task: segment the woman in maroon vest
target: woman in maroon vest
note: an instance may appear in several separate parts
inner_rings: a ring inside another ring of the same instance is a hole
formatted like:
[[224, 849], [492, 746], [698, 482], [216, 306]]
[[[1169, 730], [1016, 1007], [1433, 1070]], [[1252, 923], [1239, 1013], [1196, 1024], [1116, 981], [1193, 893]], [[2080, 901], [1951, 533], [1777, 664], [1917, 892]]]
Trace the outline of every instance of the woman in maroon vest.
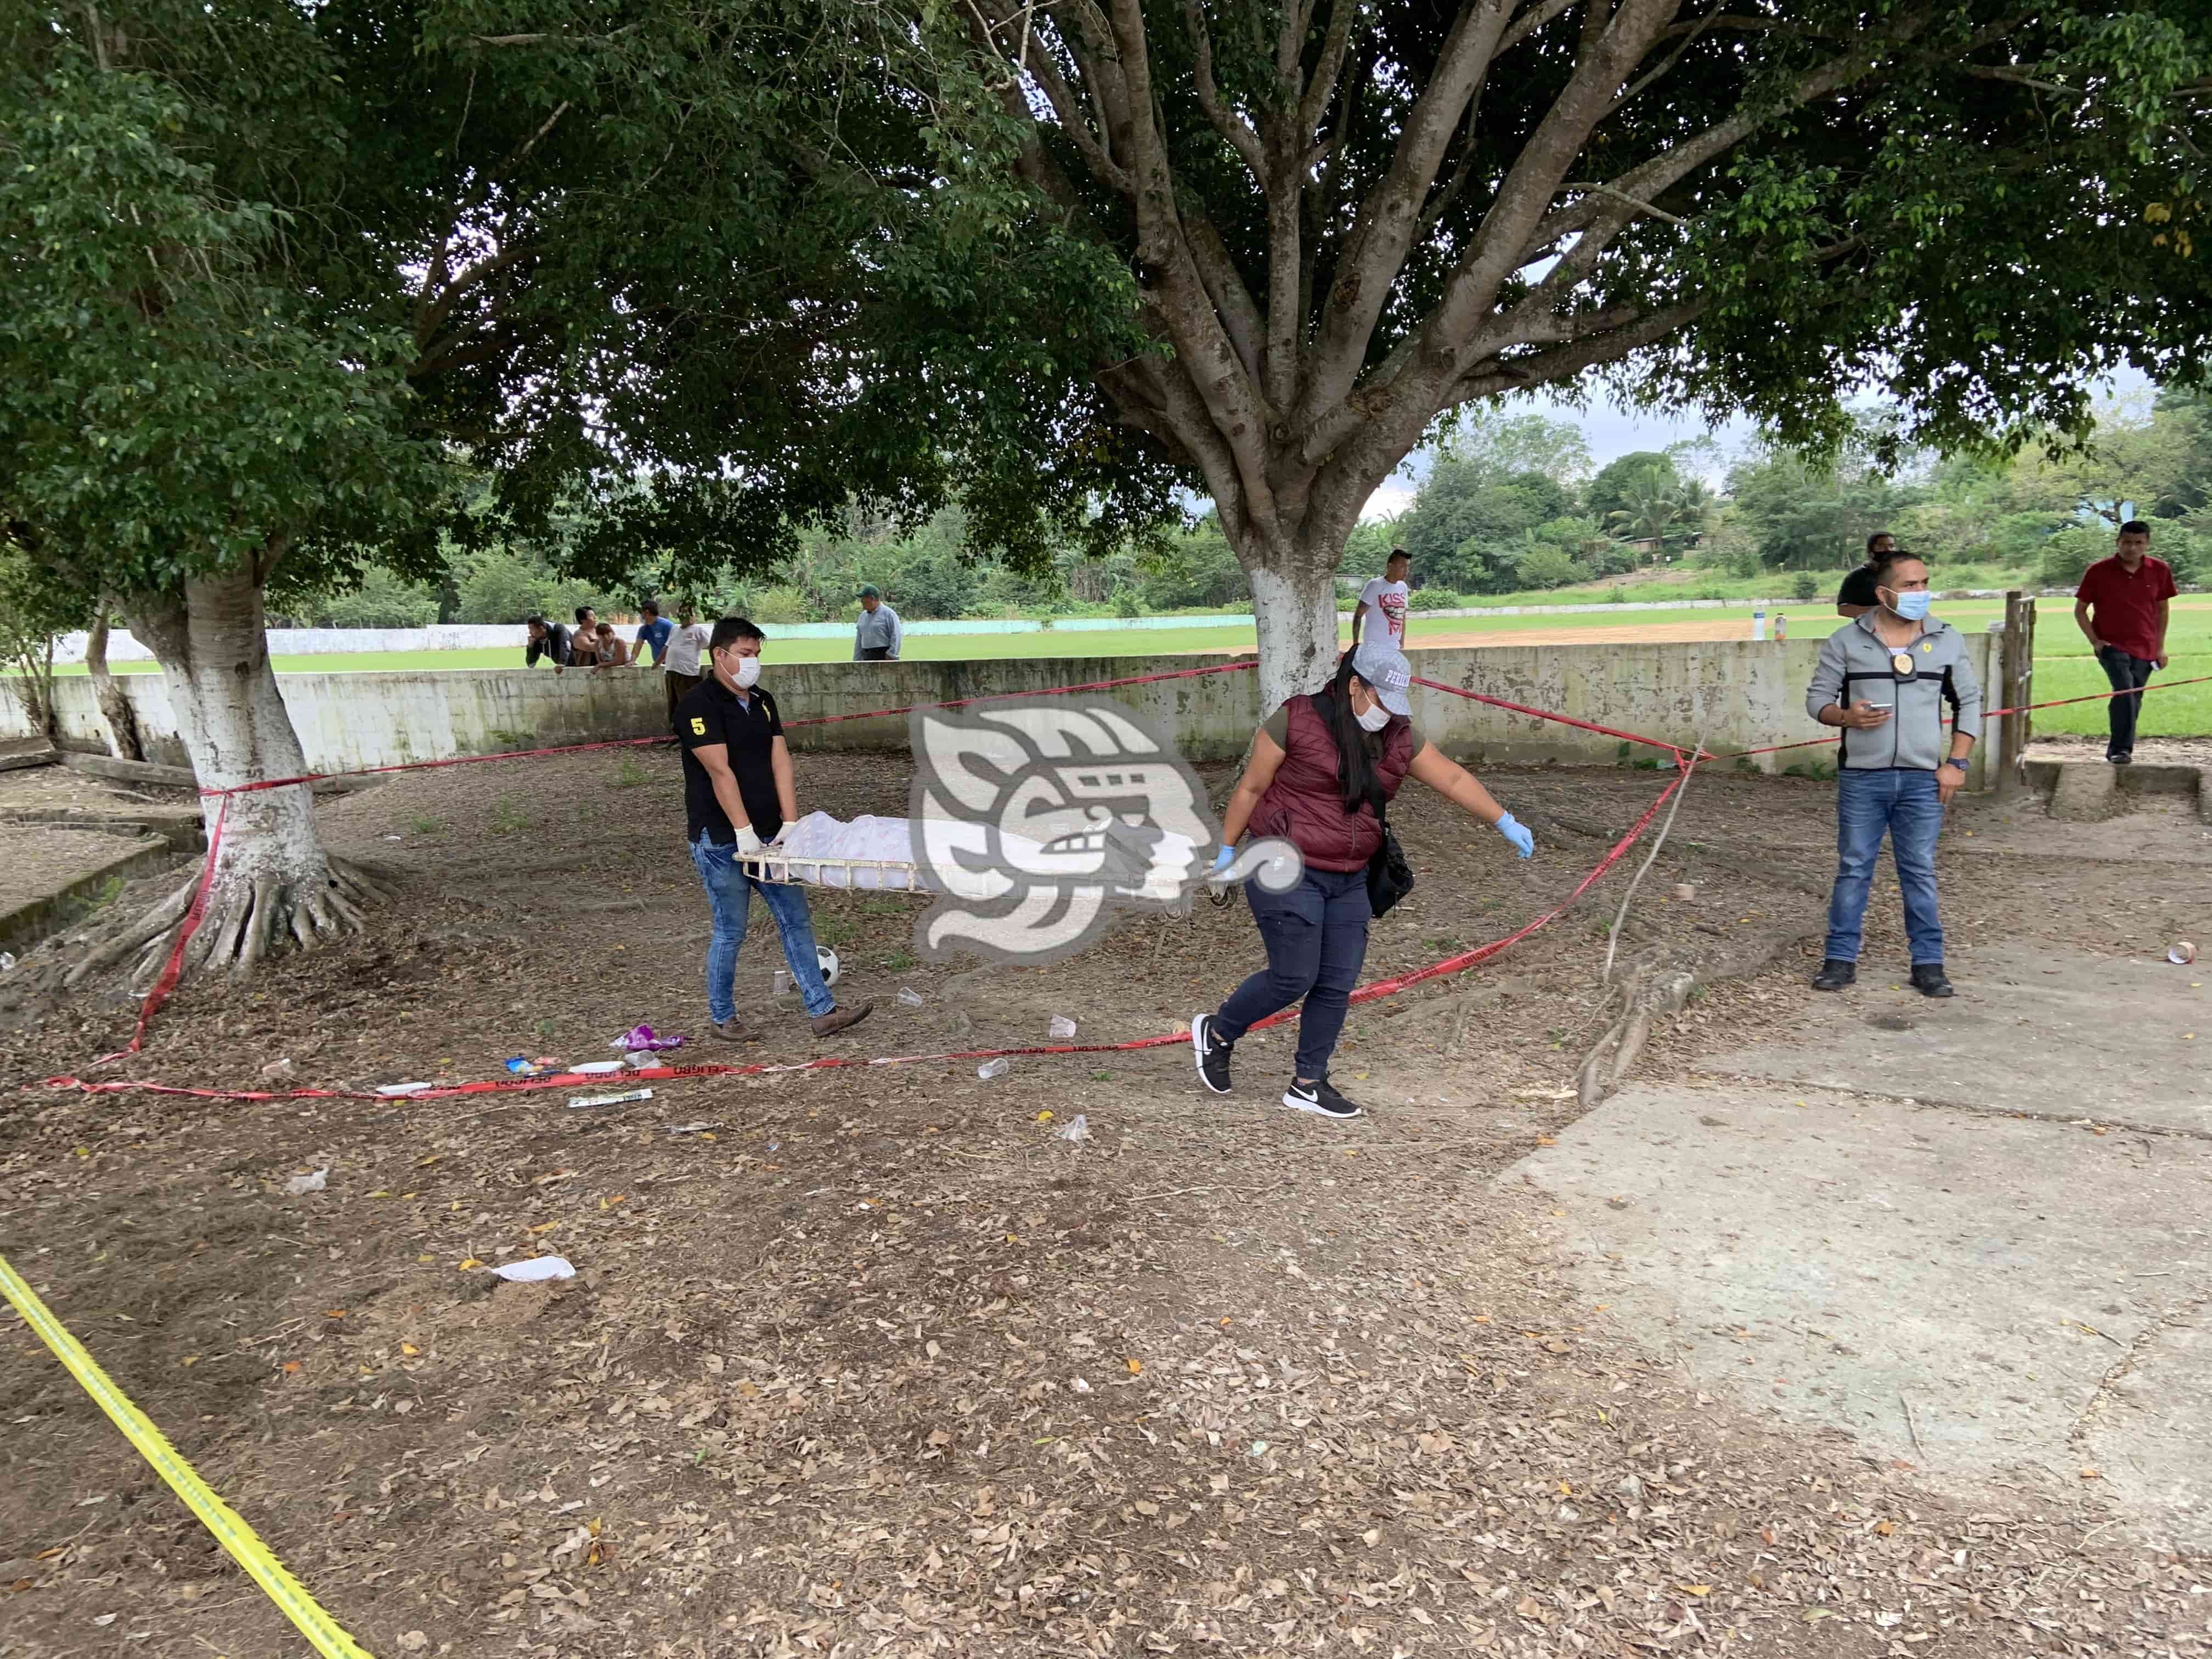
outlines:
[[1370, 913], [1365, 872], [1382, 838], [1372, 795], [1389, 802], [1409, 774], [1502, 833], [1522, 859], [1534, 854], [1533, 838], [1468, 772], [1444, 757], [1411, 722], [1410, 669], [1404, 654], [1385, 641], [1369, 640], [1344, 657], [1328, 691], [1290, 699], [1261, 726], [1224, 819], [1219, 869], [1231, 860], [1233, 845], [1244, 833], [1291, 841], [1303, 856], [1300, 883], [1279, 895], [1251, 883], [1246, 893], [1267, 951], [1268, 967], [1247, 979], [1216, 1012], [1194, 1019], [1193, 1037], [1200, 1079], [1217, 1094], [1230, 1091], [1232, 1047], [1258, 1021], [1304, 999], [1294, 1075], [1281, 1100], [1292, 1109], [1342, 1120], [1362, 1113], [1328, 1083], [1328, 1069], [1364, 959]]

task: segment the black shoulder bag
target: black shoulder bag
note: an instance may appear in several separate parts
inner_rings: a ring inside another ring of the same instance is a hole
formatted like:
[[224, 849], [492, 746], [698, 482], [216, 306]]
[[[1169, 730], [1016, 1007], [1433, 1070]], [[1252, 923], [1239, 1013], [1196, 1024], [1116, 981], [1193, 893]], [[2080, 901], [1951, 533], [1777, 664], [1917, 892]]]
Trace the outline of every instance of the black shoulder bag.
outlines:
[[1399, 842], [1387, 823], [1384, 800], [1380, 788], [1371, 789], [1370, 798], [1381, 832], [1381, 841], [1366, 869], [1366, 884], [1373, 917], [1381, 918], [1411, 892], [1416, 882]]

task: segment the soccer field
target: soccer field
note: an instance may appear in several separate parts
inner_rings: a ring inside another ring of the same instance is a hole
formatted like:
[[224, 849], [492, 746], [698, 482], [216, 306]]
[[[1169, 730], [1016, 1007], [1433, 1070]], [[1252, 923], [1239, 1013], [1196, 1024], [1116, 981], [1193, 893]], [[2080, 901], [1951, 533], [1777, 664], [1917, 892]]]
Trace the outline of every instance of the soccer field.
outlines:
[[[1620, 609], [1567, 616], [1413, 617], [1408, 640], [1413, 648], [1516, 644], [1673, 641], [1749, 638], [1751, 620], [1742, 610], [1694, 611]], [[1198, 655], [1222, 658], [1256, 649], [1254, 629], [1245, 627], [994, 634], [908, 635], [905, 655], [914, 660]], [[2075, 696], [2108, 689], [2063, 600], [2045, 602], [2039, 617], [2035, 691], [2038, 701]], [[471, 670], [522, 666], [520, 649], [489, 648], [436, 652], [337, 653], [274, 658], [278, 673]], [[2212, 596], [2191, 596], [2175, 602], [2169, 634], [2170, 666], [2152, 683], [2212, 674]], [[2198, 736], [2212, 733], [2212, 684], [2185, 687], [2145, 697], [2141, 728], [2145, 736]], [[851, 647], [841, 638], [770, 641], [769, 662], [848, 661]], [[2105, 730], [2105, 712], [2100, 704], [2038, 712], [2039, 732], [2095, 733]], [[1981, 632], [2003, 614], [2001, 603], [1976, 602], [1940, 606], [1937, 614], [1964, 631]], [[1832, 611], [1821, 601], [1787, 611], [1798, 638], [1820, 637], [1835, 625]], [[156, 672], [151, 661], [117, 664], [118, 673]], [[82, 665], [58, 666], [58, 674], [82, 673]], [[608, 669], [606, 674], [652, 671]]]

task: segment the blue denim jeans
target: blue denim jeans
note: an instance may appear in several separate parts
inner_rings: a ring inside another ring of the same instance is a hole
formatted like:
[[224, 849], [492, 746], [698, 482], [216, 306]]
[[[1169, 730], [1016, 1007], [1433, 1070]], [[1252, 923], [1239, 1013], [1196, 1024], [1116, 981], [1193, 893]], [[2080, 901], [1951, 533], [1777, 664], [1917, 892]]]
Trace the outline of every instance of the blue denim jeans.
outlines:
[[713, 932], [707, 958], [707, 988], [710, 1016], [720, 1023], [736, 1015], [732, 983], [738, 955], [746, 936], [751, 894], [757, 891], [775, 922], [785, 957], [810, 1018], [826, 1014], [837, 1005], [823, 979], [807, 902], [799, 885], [761, 881], [739, 869], [734, 843], [717, 845], [703, 835], [690, 849], [713, 907]]
[[1912, 965], [1942, 963], [1944, 940], [1938, 914], [1934, 854], [1943, 817], [1936, 772], [1911, 769], [1845, 769], [1838, 777], [1838, 872], [1830, 905], [1825, 955], [1830, 960], [1856, 962], [1860, 955], [1863, 921], [1884, 834], [1890, 839], [1900, 886]]
[[1222, 1006], [1215, 1018], [1215, 1030], [1232, 1043], [1259, 1021], [1304, 999], [1294, 1075], [1305, 1080], [1325, 1078], [1362, 967], [1371, 914], [1364, 868], [1340, 873], [1309, 868], [1298, 885], [1282, 894], [1270, 893], [1255, 882], [1243, 889], [1267, 951], [1268, 966], [1245, 980]]

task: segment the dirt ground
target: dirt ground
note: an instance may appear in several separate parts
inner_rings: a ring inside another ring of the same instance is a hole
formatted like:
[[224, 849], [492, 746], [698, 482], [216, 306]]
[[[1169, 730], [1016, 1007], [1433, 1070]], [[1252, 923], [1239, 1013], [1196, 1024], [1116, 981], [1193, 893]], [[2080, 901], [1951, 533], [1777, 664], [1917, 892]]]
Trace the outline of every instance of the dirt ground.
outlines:
[[[21, 1088], [0, 1098], [0, 1247], [127, 1390], [367, 1648], [377, 1655], [1374, 1654], [2176, 1655], [2205, 1650], [2206, 1566], [2119, 1545], [2098, 1494], [1999, 1480], [1969, 1488], [1701, 1391], [1668, 1354], [1639, 1348], [1541, 1243], [1546, 1196], [1500, 1174], [1577, 1115], [1572, 1074], [1607, 1015], [1598, 972], [1630, 862], [1559, 922], [1475, 972], [1354, 1011], [1334, 1074], [1371, 1115], [1330, 1125], [1276, 1107], [1289, 1034], [1248, 1038], [1231, 1098], [1200, 1090], [1186, 1049], [1019, 1060], [996, 1082], [948, 1062], [666, 1084], [650, 1103], [571, 1111], [561, 1092], [436, 1101], [219, 1101]], [[590, 1059], [633, 1022], [699, 1033], [706, 908], [684, 853], [676, 761], [647, 750], [410, 775], [319, 808], [332, 848], [398, 872], [402, 895], [371, 938], [179, 994], [128, 1076], [249, 1090], [288, 1060], [289, 1086], [486, 1077], [516, 1053]], [[300, 1650], [289, 1626], [14, 1319], [0, 1325], [0, 1617], [11, 1655], [270, 1656]], [[1131, 921], [1082, 958], [1040, 970], [918, 963], [905, 898], [817, 892], [816, 924], [874, 1018], [824, 1045], [769, 996], [774, 932], [757, 908], [739, 998], [775, 1034], [742, 1058], [857, 1057], [1039, 1042], [1060, 1012], [1091, 1042], [1149, 1036], [1212, 1006], [1261, 957], [1244, 908]], [[1686, 967], [1705, 987], [1655, 1038], [1636, 1075], [1682, 1075], [1713, 1047], [1802, 1017], [1831, 863], [1830, 786], [1717, 771], [1698, 776], [1623, 936], [1631, 959]], [[1662, 787], [1659, 773], [1630, 769], [1498, 771], [1487, 780], [1539, 841], [1530, 864], [1420, 790], [1393, 812], [1420, 886], [1374, 933], [1368, 975], [1394, 974], [1506, 933], [1561, 898]], [[1955, 972], [2000, 940], [2063, 949], [2212, 933], [2212, 897], [2034, 852], [2036, 807], [1977, 799], [1960, 809], [1941, 859]], [[128, 1033], [132, 1006], [117, 986], [66, 1000], [0, 981], [0, 1077], [25, 1080], [79, 1069]], [[902, 812], [904, 757], [800, 757], [802, 809]], [[580, 1273], [550, 1287], [501, 1284], [474, 1265], [555, 1250]], [[1871, 911], [1869, 964], [1905, 962], [1892, 884]], [[326, 1191], [287, 1198], [285, 1179], [326, 1167]]]

